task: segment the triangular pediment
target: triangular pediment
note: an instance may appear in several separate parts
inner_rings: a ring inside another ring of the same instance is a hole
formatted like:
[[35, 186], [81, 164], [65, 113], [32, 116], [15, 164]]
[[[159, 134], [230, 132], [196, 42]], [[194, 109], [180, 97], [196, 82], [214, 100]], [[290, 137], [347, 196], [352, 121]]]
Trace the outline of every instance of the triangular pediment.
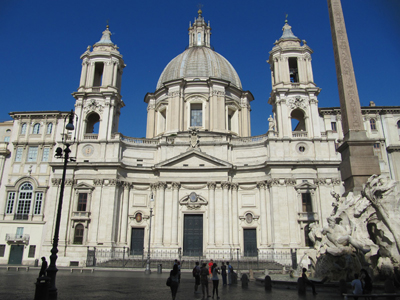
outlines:
[[304, 182], [302, 183], [295, 186], [296, 191], [297, 189], [306, 190], [314, 190], [318, 187], [317, 186], [308, 182]]
[[73, 187], [76, 189], [86, 189], [86, 190], [88, 189], [93, 190], [95, 187], [89, 184], [83, 182], [78, 184], [77, 184]]
[[159, 163], [155, 165], [155, 169], [187, 168], [196, 169], [215, 168], [220, 168], [224, 169], [228, 168], [232, 168], [232, 164], [212, 156], [204, 153], [193, 149], [186, 152]]

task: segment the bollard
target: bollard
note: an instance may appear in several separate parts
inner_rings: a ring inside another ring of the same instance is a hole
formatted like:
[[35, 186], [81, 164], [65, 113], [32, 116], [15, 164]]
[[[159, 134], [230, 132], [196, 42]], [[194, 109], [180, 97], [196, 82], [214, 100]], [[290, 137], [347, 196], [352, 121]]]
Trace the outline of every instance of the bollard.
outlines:
[[162, 273], [162, 264], [159, 264], [157, 267], [157, 273], [160, 274]]
[[37, 282], [34, 284], [36, 285], [35, 294], [34, 300], [48, 300], [49, 293], [50, 277], [41, 276], [43, 277], [37, 277]]
[[254, 276], [254, 272], [251, 268], [249, 271], [249, 280], [252, 281], [255, 279]]
[[272, 281], [270, 276], [268, 275], [266, 275], [264, 280], [265, 290], [270, 291], [271, 291], [272, 287]]
[[237, 282], [238, 276], [236, 272], [232, 272], [231, 276], [232, 282], [232, 284], [237, 284]]
[[242, 288], [247, 288], [248, 286], [249, 279], [248, 278], [247, 274], [243, 274], [241, 278]]
[[306, 284], [305, 280], [301, 277], [299, 279], [298, 277], [297, 286], [298, 294], [301, 295], [305, 295], [306, 293]]

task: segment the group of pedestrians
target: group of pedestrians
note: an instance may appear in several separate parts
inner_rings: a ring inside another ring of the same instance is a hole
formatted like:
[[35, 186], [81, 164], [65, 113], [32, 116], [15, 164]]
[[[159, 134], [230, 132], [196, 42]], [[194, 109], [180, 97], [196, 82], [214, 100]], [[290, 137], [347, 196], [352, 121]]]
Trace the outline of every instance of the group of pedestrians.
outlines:
[[[222, 262], [221, 268], [211, 259], [209, 263], [202, 263], [201, 268], [199, 262], [196, 262], [194, 267], [192, 271], [192, 274], [195, 279], [194, 292], [196, 294], [200, 293], [199, 288], [200, 284], [202, 292], [203, 299], [212, 297], [213, 300], [216, 295], [216, 299], [220, 299], [218, 290], [219, 284], [219, 275], [222, 275], [223, 285], [232, 284], [232, 280], [233, 268], [228, 262]], [[178, 288], [180, 281], [180, 264], [175, 259], [175, 263], [170, 273], [171, 283], [170, 287], [172, 295], [172, 299], [175, 300]], [[209, 280], [213, 283], [212, 296], [210, 295], [208, 286], [209, 284]]]

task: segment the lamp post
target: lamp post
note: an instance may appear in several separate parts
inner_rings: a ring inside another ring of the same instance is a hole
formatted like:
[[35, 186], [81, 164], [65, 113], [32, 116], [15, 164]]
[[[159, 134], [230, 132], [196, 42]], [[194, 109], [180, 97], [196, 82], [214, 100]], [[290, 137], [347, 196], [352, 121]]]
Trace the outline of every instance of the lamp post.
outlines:
[[[63, 133], [63, 140], [65, 147], [63, 151], [61, 147], [57, 147], [55, 157], [58, 158], [63, 158], [64, 160], [62, 177], [60, 191], [58, 206], [55, 228], [53, 241], [53, 245], [51, 250], [50, 263], [49, 267], [47, 269], [47, 274], [50, 278], [49, 299], [57, 299], [56, 276], [58, 270], [56, 264], [58, 249], [59, 232], [60, 226], [62, 207], [64, 189], [65, 185], [66, 169], [68, 161], [74, 161], [76, 160], [68, 155], [71, 153], [70, 147], [72, 143], [65, 142]], [[65, 128], [69, 131], [74, 130], [73, 119], [74, 113], [71, 109], [71, 113], [68, 115], [69, 121]], [[65, 123], [66, 117], [64, 120], [64, 125]]]
[[[153, 211], [151, 207], [150, 210], [150, 217], [149, 232], [148, 247], [148, 251], [146, 265], [145, 274], [151, 274], [150, 263], [150, 251], [151, 233], [151, 227], [152, 213]], [[154, 201], [153, 197], [153, 193], [151, 193], [151, 198], [150, 200], [151, 202]]]

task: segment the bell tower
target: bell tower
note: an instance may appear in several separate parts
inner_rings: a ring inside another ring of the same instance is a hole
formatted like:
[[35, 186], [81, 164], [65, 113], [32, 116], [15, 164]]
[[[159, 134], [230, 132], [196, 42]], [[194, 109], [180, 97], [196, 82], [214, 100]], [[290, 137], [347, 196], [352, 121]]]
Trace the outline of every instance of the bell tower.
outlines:
[[120, 92], [121, 86], [121, 78], [125, 65], [117, 46], [111, 40], [111, 34], [108, 24], [106, 30], [102, 32], [102, 37], [97, 43], [93, 45], [93, 51], [89, 45], [86, 51], [81, 55], [82, 63], [82, 68], [80, 82], [78, 91], [73, 93], [76, 100], [75, 107], [75, 112], [78, 117], [77, 136], [78, 140], [90, 139], [107, 140], [111, 139], [111, 134], [118, 131], [120, 110], [124, 105]]
[[314, 82], [311, 61], [311, 55], [313, 52], [304, 39], [302, 45], [299, 38], [294, 35], [286, 19], [283, 28], [283, 33], [280, 39], [273, 44], [275, 45], [270, 53], [268, 63], [270, 64], [272, 84], [272, 90], [269, 102], [273, 107], [274, 116], [276, 120], [277, 128], [279, 137], [321, 137], [319, 122], [317, 94], [321, 91]]

